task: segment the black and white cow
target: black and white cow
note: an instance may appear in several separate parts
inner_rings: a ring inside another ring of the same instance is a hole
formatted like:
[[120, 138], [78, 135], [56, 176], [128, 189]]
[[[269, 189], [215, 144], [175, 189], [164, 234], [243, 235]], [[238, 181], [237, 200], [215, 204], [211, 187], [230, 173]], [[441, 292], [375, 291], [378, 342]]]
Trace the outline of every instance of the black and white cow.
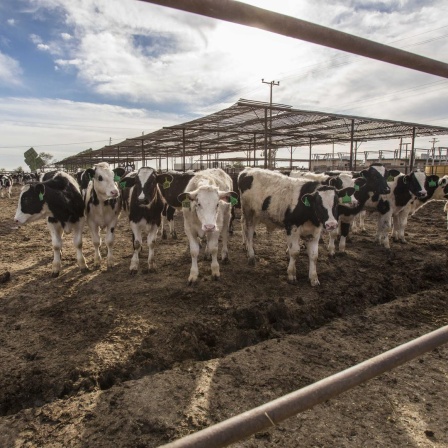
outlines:
[[239, 196], [232, 189], [232, 179], [221, 168], [203, 170], [196, 173], [189, 182], [184, 193], [179, 194], [179, 199], [182, 203], [182, 207], [184, 219], [184, 228], [189, 241], [192, 262], [188, 282], [190, 286], [197, 281], [199, 271], [197, 261], [200, 248], [198, 238], [206, 237], [207, 243], [206, 253], [211, 255], [211, 269], [212, 277], [215, 281], [221, 276], [217, 257], [218, 251], [218, 240], [221, 235], [222, 241], [221, 259], [224, 263], [228, 261], [228, 235], [231, 210], [230, 198]]
[[129, 215], [130, 226], [133, 233], [133, 245], [134, 251], [130, 266], [130, 274], [133, 275], [137, 273], [139, 266], [139, 254], [142, 248], [142, 232], [147, 230], [148, 260], [148, 271], [155, 271], [154, 252], [154, 248], [158, 229], [161, 223], [162, 213], [165, 203], [159, 185], [164, 182], [167, 176], [166, 174], [157, 174], [153, 168], [147, 167], [142, 167], [136, 172], [129, 173], [121, 179], [120, 184], [123, 188], [123, 192], [124, 208]]
[[176, 209], [181, 209], [182, 205], [178, 198], [179, 195], [184, 192], [189, 182], [194, 175], [193, 171], [182, 172], [176, 171], [168, 171], [160, 176], [166, 175], [160, 186], [163, 197], [164, 196], [166, 203], [162, 215], [162, 225], [161, 227], [162, 239], [166, 239], [167, 235], [165, 227], [165, 217], [168, 223], [170, 235], [173, 239], [177, 239], [177, 234], [174, 225], [174, 216]]
[[394, 179], [395, 181], [391, 186], [392, 191], [390, 195], [391, 212], [393, 221], [393, 228], [392, 235], [395, 241], [406, 243], [405, 235], [405, 231], [409, 216], [414, 214], [420, 208], [424, 205], [433, 200], [442, 200], [447, 197], [448, 189], [448, 175], [440, 178], [436, 175], [426, 175], [422, 172], [413, 172], [406, 176], [402, 174]]
[[107, 248], [107, 269], [112, 269], [114, 265], [113, 252], [115, 230], [121, 210], [121, 199], [117, 182], [125, 173], [125, 169], [120, 167], [112, 170], [107, 162], [100, 162], [93, 167], [85, 170], [85, 174], [90, 178], [85, 197], [85, 204], [86, 218], [94, 247], [94, 267], [99, 269], [101, 261], [100, 247], [101, 243], [100, 229], [106, 229], [106, 235], [105, 240]]
[[[382, 164], [374, 163], [366, 169], [361, 171], [361, 177], [354, 178], [355, 196], [358, 202], [358, 206], [352, 208], [341, 206], [338, 207], [340, 234], [339, 246], [338, 248], [341, 253], [345, 252], [346, 244], [346, 240], [349, 234], [350, 228], [356, 216], [360, 214], [363, 210], [369, 210], [373, 211], [377, 210], [379, 202], [381, 203], [380, 208], [385, 207], [382, 198], [386, 195], [390, 193], [390, 188], [387, 182], [389, 174], [388, 170]], [[331, 256], [335, 253], [335, 242], [338, 232], [334, 231], [330, 233], [330, 239], [328, 247]]]
[[82, 253], [82, 233], [85, 219], [83, 198], [75, 181], [71, 176], [63, 172], [56, 172], [51, 180], [26, 185], [22, 188], [14, 220], [20, 224], [30, 223], [42, 218], [46, 218], [51, 237], [54, 254], [52, 277], [58, 277], [61, 267], [61, 260], [62, 238], [63, 234], [73, 232], [73, 243], [75, 247], [78, 265], [83, 273], [88, 270], [85, 259]]
[[2, 197], [3, 199], [5, 191], [8, 196], [8, 198], [11, 198], [11, 195], [13, 183], [12, 177], [6, 174], [0, 174], [0, 191], [1, 199]]
[[296, 258], [300, 250], [300, 239], [305, 240], [309, 259], [309, 279], [312, 286], [319, 285], [316, 266], [318, 255], [318, 243], [322, 230], [332, 231], [337, 228], [338, 206], [339, 202], [345, 198], [346, 206], [356, 206], [356, 201], [353, 197], [355, 189], [351, 187], [337, 191], [333, 186], [324, 186], [318, 182], [286, 177], [278, 173], [258, 168], [247, 168], [240, 173], [238, 181], [242, 211], [243, 225], [249, 264], [255, 264], [255, 255], [253, 247], [253, 236], [256, 225], [260, 222], [264, 223], [269, 230], [278, 227], [285, 229], [286, 233], [289, 256], [289, 262], [287, 273], [289, 283], [296, 283]]

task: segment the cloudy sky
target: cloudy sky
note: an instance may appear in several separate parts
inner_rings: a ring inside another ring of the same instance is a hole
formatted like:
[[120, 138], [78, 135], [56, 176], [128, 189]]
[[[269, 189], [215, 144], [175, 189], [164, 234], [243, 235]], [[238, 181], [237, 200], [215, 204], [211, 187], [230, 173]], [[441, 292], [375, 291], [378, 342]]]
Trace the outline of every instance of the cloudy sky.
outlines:
[[[280, 81], [280, 86], [274, 87], [273, 100], [297, 108], [400, 120], [448, 127], [448, 80], [251, 28], [181, 12], [135, 0], [1, 0], [0, 8], [0, 168], [13, 169], [24, 165], [23, 152], [32, 146], [39, 152], [49, 152], [58, 160], [88, 148], [98, 149], [110, 142], [114, 143], [168, 126], [188, 121], [232, 105], [240, 98], [269, 102], [269, 87], [260, 79]], [[322, 0], [255, 0], [248, 3], [439, 60], [448, 63], [448, 2], [444, 0], [337, 0], [330, 2]], [[426, 138], [417, 141], [417, 148], [429, 148], [433, 144]], [[362, 150], [373, 150], [380, 147], [378, 143], [363, 143]], [[438, 136], [436, 146], [448, 146], [448, 137]], [[396, 149], [396, 141], [382, 145], [382, 149]]]

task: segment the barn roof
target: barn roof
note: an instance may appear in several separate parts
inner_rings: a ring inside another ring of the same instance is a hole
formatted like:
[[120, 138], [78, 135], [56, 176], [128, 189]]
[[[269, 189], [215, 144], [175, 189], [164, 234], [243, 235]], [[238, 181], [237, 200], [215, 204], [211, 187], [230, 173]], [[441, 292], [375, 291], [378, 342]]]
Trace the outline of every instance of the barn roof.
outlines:
[[407, 122], [388, 120], [297, 109], [287, 105], [266, 103], [242, 99], [232, 106], [212, 114], [181, 124], [164, 128], [148, 134], [127, 139], [119, 143], [91, 151], [85, 151], [60, 161], [58, 165], [79, 165], [104, 161], [114, 164], [124, 160], [129, 161], [154, 159], [160, 157], [184, 157], [220, 153], [265, 149], [265, 147], [278, 148], [312, 146], [334, 143], [349, 143], [352, 139], [357, 142], [412, 137], [415, 131], [415, 137], [442, 135], [448, 135], [448, 128]]

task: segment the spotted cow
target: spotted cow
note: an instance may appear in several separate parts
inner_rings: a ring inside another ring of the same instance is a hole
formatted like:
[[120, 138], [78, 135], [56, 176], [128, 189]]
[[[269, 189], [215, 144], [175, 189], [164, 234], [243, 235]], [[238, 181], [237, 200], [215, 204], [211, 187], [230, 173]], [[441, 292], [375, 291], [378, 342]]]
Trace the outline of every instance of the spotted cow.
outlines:
[[121, 199], [117, 182], [126, 173], [123, 167], [112, 169], [107, 162], [100, 162], [92, 168], [87, 169], [84, 173], [90, 180], [86, 190], [85, 199], [85, 204], [86, 218], [94, 247], [94, 267], [99, 269], [101, 261], [100, 247], [101, 243], [100, 229], [106, 229], [106, 235], [105, 240], [107, 248], [107, 269], [112, 269], [114, 265], [113, 252], [115, 230], [121, 210]]
[[85, 259], [82, 253], [82, 233], [85, 220], [83, 199], [75, 180], [65, 172], [56, 172], [51, 179], [41, 182], [25, 185], [21, 190], [16, 213], [14, 218], [17, 223], [24, 224], [36, 221], [42, 218], [46, 218], [51, 237], [54, 254], [52, 276], [57, 278], [61, 269], [62, 234], [73, 232], [73, 243], [75, 247], [78, 265], [82, 272], [88, 271]]
[[133, 234], [133, 244], [134, 252], [131, 260], [130, 269], [130, 274], [135, 276], [139, 267], [139, 254], [142, 248], [142, 232], [147, 231], [148, 259], [148, 266], [145, 272], [155, 270], [154, 251], [155, 243], [159, 226], [161, 225], [162, 213], [165, 203], [163, 196], [160, 189], [160, 185], [166, 180], [167, 174], [157, 174], [153, 168], [147, 167], [143, 167], [138, 170], [127, 174], [120, 180], [120, 184], [123, 188], [122, 194], [124, 202], [123, 207], [129, 215], [130, 226]]
[[232, 179], [220, 168], [198, 171], [189, 181], [184, 193], [180, 194], [178, 198], [182, 205], [184, 220], [184, 229], [189, 241], [192, 262], [188, 282], [190, 286], [197, 281], [199, 271], [197, 261], [199, 253], [199, 245], [198, 238], [206, 237], [207, 243], [206, 253], [211, 255], [211, 267], [212, 277], [215, 281], [221, 276], [217, 257], [218, 251], [218, 240], [221, 235], [222, 241], [221, 259], [223, 263], [228, 262], [228, 234], [231, 211], [231, 197], [236, 198], [237, 194], [232, 189]]
[[265, 224], [268, 229], [280, 228], [285, 229], [289, 256], [289, 264], [287, 270], [288, 282], [293, 284], [297, 282], [296, 273], [296, 258], [300, 250], [300, 239], [305, 240], [309, 259], [309, 279], [312, 286], [319, 285], [316, 266], [318, 255], [318, 244], [322, 230], [331, 231], [337, 229], [338, 207], [339, 201], [344, 201], [346, 207], [356, 206], [356, 201], [353, 197], [355, 189], [351, 187], [337, 191], [334, 187], [322, 185], [318, 182], [292, 178], [284, 176], [276, 172], [258, 168], [246, 168], [240, 173], [238, 181], [242, 211], [242, 219], [249, 264], [255, 264], [255, 255], [253, 247], [253, 236], [256, 225], [260, 222]]

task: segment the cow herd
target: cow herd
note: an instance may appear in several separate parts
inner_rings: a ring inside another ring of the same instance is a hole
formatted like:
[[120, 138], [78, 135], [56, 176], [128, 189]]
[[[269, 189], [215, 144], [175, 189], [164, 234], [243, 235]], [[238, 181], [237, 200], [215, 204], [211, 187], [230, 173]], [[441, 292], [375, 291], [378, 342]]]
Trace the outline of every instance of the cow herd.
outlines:
[[288, 256], [287, 282], [296, 284], [296, 261], [302, 241], [306, 246], [309, 262], [309, 279], [312, 286], [318, 285], [317, 264], [319, 241], [323, 231], [329, 234], [328, 250], [331, 257], [336, 253], [336, 240], [339, 235], [338, 251], [344, 252], [349, 231], [362, 228], [365, 213], [374, 213], [378, 216], [376, 240], [386, 248], [390, 248], [389, 233], [398, 241], [405, 243], [405, 233], [408, 217], [427, 202], [434, 199], [448, 199], [448, 176], [440, 177], [416, 171], [406, 175], [396, 170], [388, 170], [383, 164], [373, 164], [359, 173], [347, 172], [308, 173], [292, 172], [288, 176], [279, 172], [258, 168], [245, 168], [234, 180], [220, 168], [184, 173], [173, 171], [159, 173], [147, 166], [127, 174], [123, 168], [113, 169], [104, 161], [74, 176], [61, 171], [48, 173], [39, 181], [24, 185], [20, 195], [14, 220], [21, 225], [45, 217], [50, 232], [54, 254], [52, 276], [57, 278], [61, 269], [62, 234], [72, 232], [78, 266], [83, 272], [88, 270], [82, 251], [82, 234], [85, 221], [88, 226], [94, 247], [94, 267], [99, 268], [101, 263], [100, 246], [100, 229], [106, 230], [105, 242], [107, 247], [107, 269], [114, 267], [113, 251], [115, 231], [120, 214], [123, 210], [128, 217], [133, 239], [133, 253], [129, 269], [131, 276], [139, 271], [139, 259], [145, 233], [148, 250], [148, 259], [144, 271], [153, 271], [155, 267], [155, 244], [159, 229], [163, 238], [168, 237], [163, 223], [167, 217], [171, 236], [176, 239], [173, 223], [175, 210], [182, 210], [185, 234], [187, 235], [191, 257], [191, 265], [188, 281], [189, 286], [196, 283], [199, 275], [198, 258], [201, 244], [205, 244], [205, 254], [211, 261], [211, 274], [213, 279], [219, 279], [218, 242], [221, 241], [220, 262], [225, 263], [229, 261], [228, 240], [235, 207], [241, 207], [241, 228], [249, 264], [255, 264], [254, 233], [259, 222], [269, 229], [278, 228], [285, 230]]

